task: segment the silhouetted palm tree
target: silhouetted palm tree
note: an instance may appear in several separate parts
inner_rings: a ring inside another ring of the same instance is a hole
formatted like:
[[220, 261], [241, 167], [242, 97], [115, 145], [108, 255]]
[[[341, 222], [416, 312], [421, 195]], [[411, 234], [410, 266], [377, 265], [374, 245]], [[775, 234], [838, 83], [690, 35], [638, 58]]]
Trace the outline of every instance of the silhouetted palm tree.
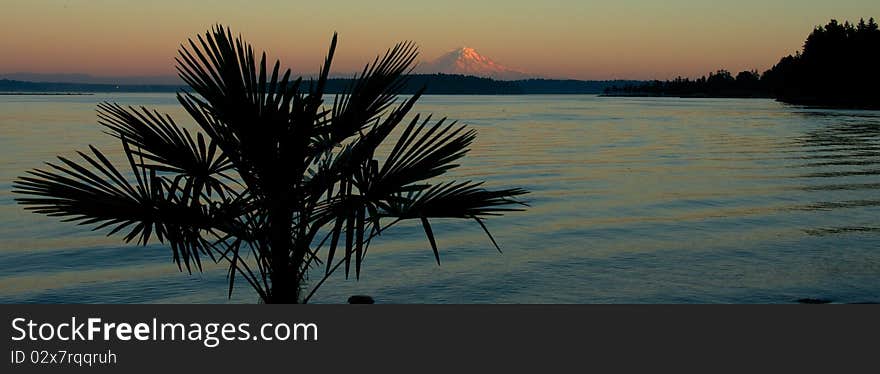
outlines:
[[[280, 74], [278, 61], [268, 70], [264, 52], [258, 61], [251, 46], [220, 25], [180, 48], [177, 67], [180, 77], [195, 91], [178, 93], [177, 99], [202, 130], [194, 133], [178, 126], [169, 116], [151, 110], [104, 103], [99, 105], [99, 122], [121, 141], [131, 172], [121, 172], [95, 146], [80, 154], [84, 163], [59, 157], [61, 163], [32, 171], [15, 182], [16, 192], [28, 195], [16, 200], [35, 212], [102, 228], [144, 245], [152, 238], [169, 245], [179, 269], [201, 268], [204, 257], [229, 265], [229, 296], [238, 275], [244, 278], [265, 303], [306, 303], [320, 285], [340, 267], [358, 276], [372, 238], [401, 220], [420, 220], [438, 264], [439, 256], [429, 218], [470, 218], [486, 230], [482, 218], [517, 209], [515, 197], [527, 192], [521, 189], [486, 190], [472, 181], [433, 183], [427, 181], [457, 166], [454, 162], [465, 155], [476, 133], [462, 125], [412, 116], [385, 157], [376, 158], [376, 150], [405, 119], [422, 92], [400, 102], [396, 100], [417, 53], [412, 43], [400, 43], [369, 65], [353, 81], [346, 94], [337, 95], [331, 106], [324, 107], [323, 94], [336, 44], [336, 34], [318, 78], [305, 85], [301, 78], [290, 82], [290, 69]], [[319, 278], [308, 280], [309, 273], [319, 273]]]

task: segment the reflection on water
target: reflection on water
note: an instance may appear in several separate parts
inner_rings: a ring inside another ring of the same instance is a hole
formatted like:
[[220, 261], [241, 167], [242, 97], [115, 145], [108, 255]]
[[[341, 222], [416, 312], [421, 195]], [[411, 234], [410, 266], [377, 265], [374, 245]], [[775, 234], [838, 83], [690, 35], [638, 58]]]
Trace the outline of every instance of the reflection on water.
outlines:
[[[880, 111], [816, 110], [785, 106], [769, 100], [638, 98], [601, 98], [593, 96], [428, 96], [417, 109], [462, 120], [480, 131], [476, 145], [454, 178], [479, 177], [496, 186], [521, 186], [530, 190], [530, 211], [487, 221], [505, 251], [498, 256], [477, 226], [454, 221], [443, 222], [434, 227], [445, 262], [438, 268], [420, 230], [404, 226], [390, 230], [371, 251], [361, 282], [332, 279], [317, 294], [318, 302], [342, 302], [353, 293], [372, 294], [379, 302], [564, 303], [789, 302], [805, 298], [850, 302], [880, 301]], [[171, 94], [127, 94], [119, 96], [51, 97], [0, 96], [0, 152], [5, 161], [0, 168], [0, 302], [226, 302], [226, 280], [220, 268], [189, 276], [178, 272], [170, 260], [170, 252], [160, 246], [121, 247], [116, 239], [22, 211], [9, 192], [13, 178], [59, 153], [67, 154], [90, 143], [108, 151], [119, 149], [95, 124], [95, 102], [102, 100], [156, 107], [184, 123], [186, 118]], [[253, 302], [257, 299], [244, 287], [236, 292], [231, 302]]]
[[[824, 178], [845, 179], [849, 177], [875, 176], [880, 174], [880, 138], [880, 116], [872, 114], [859, 113], [813, 112], [804, 112], [803, 115], [832, 120], [832, 124], [807, 131], [805, 135], [798, 138], [799, 143], [811, 153], [809, 158], [825, 158], [833, 161], [803, 164], [804, 167], [832, 169], [807, 173], [801, 176], [807, 178]], [[857, 226], [847, 225], [809, 228], [803, 229], [807, 234], [816, 236], [837, 235], [856, 233], [880, 233], [878, 222], [869, 220], [872, 226]], [[880, 206], [880, 200], [873, 199], [819, 202], [808, 205], [809, 209], [830, 211], [831, 210]], [[824, 184], [804, 186], [805, 190], [822, 191], [865, 191], [872, 193], [879, 191], [880, 183], [848, 183], [846, 184]]]

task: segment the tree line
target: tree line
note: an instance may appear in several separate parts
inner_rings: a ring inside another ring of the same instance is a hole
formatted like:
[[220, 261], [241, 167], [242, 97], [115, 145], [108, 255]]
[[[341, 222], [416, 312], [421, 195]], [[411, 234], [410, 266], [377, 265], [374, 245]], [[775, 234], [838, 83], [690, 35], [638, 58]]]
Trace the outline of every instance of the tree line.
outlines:
[[807, 37], [802, 50], [793, 55], [785, 56], [774, 66], [761, 74], [757, 70], [743, 71], [734, 75], [724, 69], [693, 80], [681, 77], [666, 81], [652, 81], [643, 83], [609, 87], [604, 92], [609, 95], [703, 97], [773, 97], [783, 102], [809, 105], [876, 108], [880, 106], [880, 69], [880, 30], [875, 20], [871, 18], [867, 21], [861, 19], [858, 23], [840, 22], [833, 19], [826, 25], [816, 27]]
[[680, 76], [672, 80], [664, 81], [657, 80], [620, 86], [613, 86], [606, 89], [605, 94], [613, 96], [662, 96], [685, 97], [769, 97], [769, 92], [765, 89], [761, 76], [756, 70], [739, 72], [736, 76], [726, 70], [719, 70], [696, 79], [685, 78]]

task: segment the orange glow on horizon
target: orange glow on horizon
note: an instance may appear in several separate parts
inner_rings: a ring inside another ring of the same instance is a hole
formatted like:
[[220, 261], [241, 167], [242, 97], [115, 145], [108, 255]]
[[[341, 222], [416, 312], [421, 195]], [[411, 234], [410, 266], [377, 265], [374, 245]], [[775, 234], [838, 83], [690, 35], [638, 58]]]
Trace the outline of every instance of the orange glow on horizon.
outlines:
[[455, 47], [468, 46], [504, 65], [551, 78], [600, 79], [668, 79], [677, 76], [699, 76], [721, 68], [733, 71], [770, 68], [780, 57], [797, 51], [812, 28], [831, 19], [856, 20], [860, 17], [880, 16], [880, 1], [842, 0], [832, 3], [815, 0], [797, 1], [717, 1], [671, 0], [662, 3], [648, 0], [595, 1], [557, 1], [535, 2], [513, 1], [399, 3], [381, 0], [364, 4], [353, 2], [295, 4], [287, 1], [218, 1], [209, 6], [169, 0], [112, 2], [77, 0], [41, 2], [6, 0], [0, 19], [0, 51], [0, 74], [18, 72], [51, 73], [81, 73], [103, 76], [175, 75], [173, 58], [180, 43], [218, 22], [225, 23], [300, 75], [315, 74], [324, 57], [332, 32], [338, 31], [341, 39], [333, 70], [340, 74], [359, 71], [364, 64], [399, 40], [412, 39], [421, 46], [422, 59], [429, 60]]

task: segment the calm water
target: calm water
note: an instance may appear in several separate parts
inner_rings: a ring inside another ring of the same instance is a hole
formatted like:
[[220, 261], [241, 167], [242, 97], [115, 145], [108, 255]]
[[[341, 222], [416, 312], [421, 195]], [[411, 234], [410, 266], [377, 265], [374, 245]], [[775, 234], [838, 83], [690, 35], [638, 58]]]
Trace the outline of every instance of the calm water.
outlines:
[[[823, 298], [841, 302], [878, 302], [880, 293], [880, 112], [805, 109], [762, 100], [600, 98], [593, 96], [429, 96], [416, 109], [462, 120], [479, 130], [478, 141], [455, 177], [484, 177], [494, 186], [529, 188], [530, 210], [487, 222], [505, 252], [499, 256], [477, 226], [451, 221], [435, 226], [444, 265], [438, 267], [419, 227], [398, 226], [372, 246], [361, 282], [335, 277], [319, 290], [316, 302], [342, 302], [351, 294], [366, 293], [385, 303], [784, 303], [801, 298]], [[186, 117], [170, 94], [128, 94], [109, 96], [0, 96], [0, 298], [0, 302], [152, 303], [227, 302], [225, 274], [218, 267], [193, 276], [178, 272], [166, 247], [121, 246], [117, 239], [23, 211], [13, 200], [10, 183], [17, 176], [60, 153], [67, 156], [91, 143], [107, 151], [120, 147], [96, 125], [95, 104], [104, 100], [154, 107], [185, 123]], [[256, 296], [247, 288], [238, 288], [231, 302], [256, 302]]]

